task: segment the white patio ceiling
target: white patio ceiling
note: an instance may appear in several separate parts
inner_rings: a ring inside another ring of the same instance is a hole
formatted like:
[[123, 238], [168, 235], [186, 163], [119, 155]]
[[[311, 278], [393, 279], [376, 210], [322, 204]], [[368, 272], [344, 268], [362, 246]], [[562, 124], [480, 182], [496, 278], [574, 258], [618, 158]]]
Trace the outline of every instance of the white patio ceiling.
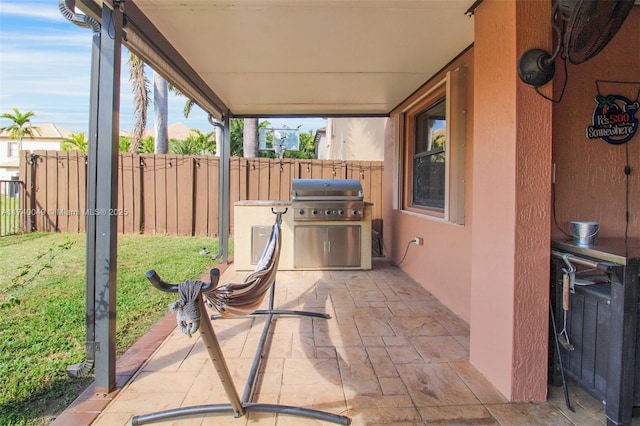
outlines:
[[[474, 0], [178, 0], [125, 0], [125, 12], [136, 24], [125, 29], [131, 44], [138, 44], [140, 54], [152, 64], [158, 60], [152, 50], [164, 50], [161, 42], [154, 48], [140, 48], [140, 41], [147, 37], [156, 42], [149, 29], [154, 26], [190, 67], [188, 74], [194, 73], [198, 87], [204, 85], [234, 116], [367, 115], [385, 115], [473, 42], [473, 18], [465, 14]], [[170, 79], [173, 75], [160, 65]], [[208, 103], [194, 99], [201, 105]]]

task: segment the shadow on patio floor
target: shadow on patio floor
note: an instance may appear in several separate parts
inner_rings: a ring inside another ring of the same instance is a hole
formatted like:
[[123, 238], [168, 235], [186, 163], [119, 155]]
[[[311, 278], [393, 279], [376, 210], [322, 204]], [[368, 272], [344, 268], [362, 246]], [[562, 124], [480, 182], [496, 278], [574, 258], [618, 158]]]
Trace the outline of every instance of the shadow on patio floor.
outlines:
[[[490, 425], [606, 425], [602, 404], [575, 386], [571, 386], [571, 397], [576, 413], [565, 409], [562, 388], [550, 388], [549, 401], [544, 403], [509, 403], [469, 362], [469, 326], [401, 270], [378, 258], [370, 271], [278, 271], [275, 308], [302, 309], [332, 314], [331, 320], [280, 316], [269, 337], [268, 354], [261, 367], [253, 401], [306, 407], [349, 416], [353, 425], [483, 424]], [[146, 359], [139, 370], [119, 360], [118, 369], [120, 390], [105, 398], [93, 396], [90, 388], [52, 424], [57, 425], [89, 425], [102, 426], [129, 425], [133, 416], [182, 406], [228, 403], [217, 375], [199, 337], [189, 338], [176, 329], [173, 314], [166, 316], [145, 339], [159, 343], [157, 350], [140, 348], [135, 352]], [[239, 393], [243, 389], [265, 318], [252, 317], [214, 321], [214, 327]], [[321, 425], [330, 423], [285, 415], [253, 412], [239, 419], [223, 414], [209, 415], [156, 423], [168, 425]], [[228, 268], [220, 282], [236, 281], [245, 275]]]

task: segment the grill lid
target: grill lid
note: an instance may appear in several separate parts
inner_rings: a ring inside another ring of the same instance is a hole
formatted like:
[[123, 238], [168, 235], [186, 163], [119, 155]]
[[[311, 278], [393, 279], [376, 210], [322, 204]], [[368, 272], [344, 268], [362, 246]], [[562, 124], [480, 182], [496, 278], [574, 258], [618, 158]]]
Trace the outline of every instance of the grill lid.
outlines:
[[332, 180], [322, 179], [294, 179], [292, 182], [292, 200], [363, 200], [363, 191], [360, 181], [355, 179], [336, 179]]

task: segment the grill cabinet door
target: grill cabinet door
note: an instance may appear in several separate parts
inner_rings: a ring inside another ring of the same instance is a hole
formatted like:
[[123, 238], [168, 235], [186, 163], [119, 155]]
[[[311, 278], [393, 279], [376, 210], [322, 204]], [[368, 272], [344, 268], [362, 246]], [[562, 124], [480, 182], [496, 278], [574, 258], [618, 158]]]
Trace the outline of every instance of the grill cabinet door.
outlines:
[[361, 226], [357, 225], [340, 226], [334, 225], [294, 226], [294, 267], [301, 268], [344, 267], [360, 267], [360, 232]]

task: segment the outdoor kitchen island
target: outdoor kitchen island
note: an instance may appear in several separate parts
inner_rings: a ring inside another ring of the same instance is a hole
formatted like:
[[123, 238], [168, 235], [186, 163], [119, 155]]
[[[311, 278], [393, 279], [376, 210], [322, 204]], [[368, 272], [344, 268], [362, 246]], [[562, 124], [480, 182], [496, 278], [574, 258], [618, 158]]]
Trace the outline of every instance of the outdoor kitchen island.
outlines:
[[[552, 294], [557, 333], [563, 334], [561, 329], [567, 329], [565, 345], [561, 345], [562, 364], [567, 375], [593, 396], [606, 404], [607, 425], [630, 425], [634, 407], [640, 407], [640, 343], [638, 321], [639, 297], [640, 239], [626, 241], [621, 238], [602, 238], [594, 246], [583, 246], [571, 241], [552, 241]], [[583, 274], [601, 274], [594, 279], [579, 280], [580, 270], [576, 271], [576, 266], [582, 266]], [[553, 361], [552, 368], [556, 371], [560, 364]], [[563, 294], [564, 286], [572, 286]], [[567, 298], [568, 304], [563, 303], [563, 298]]]
[[[268, 238], [276, 216], [273, 211], [288, 211], [283, 215], [281, 228], [282, 244], [278, 270], [366, 270], [371, 269], [371, 203], [364, 203], [362, 219], [353, 221], [319, 220], [302, 224], [294, 220], [292, 201], [259, 201], [247, 200], [234, 203], [234, 264], [236, 270], [254, 270]], [[307, 256], [314, 253], [316, 258], [309, 261]], [[327, 256], [332, 250], [337, 252], [337, 256]], [[305, 238], [311, 232], [313, 238]]]

